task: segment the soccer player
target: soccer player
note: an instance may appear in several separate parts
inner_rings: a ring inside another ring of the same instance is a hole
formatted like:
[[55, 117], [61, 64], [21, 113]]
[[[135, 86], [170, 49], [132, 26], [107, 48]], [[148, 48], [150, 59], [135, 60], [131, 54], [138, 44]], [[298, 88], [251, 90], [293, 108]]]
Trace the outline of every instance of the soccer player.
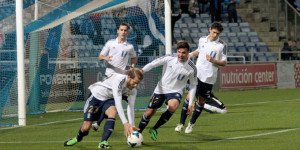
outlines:
[[[142, 70], [135, 68], [129, 70], [128, 76], [126, 75], [115, 73], [107, 77], [102, 81], [97, 82], [89, 86], [89, 90], [92, 92], [88, 98], [84, 107], [84, 121], [78, 132], [77, 136], [69, 140], [65, 141], [64, 146], [72, 146], [77, 143], [81, 141], [83, 137], [88, 135], [92, 122], [99, 119], [99, 116], [104, 116], [108, 118], [104, 126], [101, 143], [100, 141], [98, 148], [112, 148], [107, 141], [111, 134], [114, 128], [116, 115], [118, 114], [124, 126], [124, 134], [126, 137], [131, 133], [136, 130], [134, 122], [134, 105], [137, 93], [136, 86], [140, 83], [143, 78], [143, 74]], [[126, 119], [122, 105], [122, 96], [125, 92], [128, 96], [128, 101], [127, 114], [128, 120]]]
[[[125, 74], [126, 72], [126, 66], [128, 63], [129, 58], [131, 57], [131, 65], [128, 67], [132, 68], [136, 65], [137, 61], [136, 51], [135, 53], [134, 47], [131, 43], [127, 42], [127, 37], [129, 33], [129, 28], [128, 24], [124, 23], [121, 23], [118, 28], [117, 30], [118, 36], [116, 39], [112, 39], [108, 41], [107, 42], [103, 48], [99, 56], [99, 60], [101, 61], [106, 60], [108, 63], [105, 74], [107, 76], [111, 75], [112, 73], [116, 73]], [[96, 131], [98, 130], [100, 124], [104, 118], [100, 117], [98, 121], [92, 125], [92, 129]], [[123, 98], [126, 99], [126, 97]]]
[[[142, 133], [145, 128], [149, 122], [151, 118], [155, 113], [157, 109], [161, 107], [164, 103], [168, 105], [168, 109], [162, 114], [160, 118], [157, 122], [154, 127], [149, 130], [152, 139], [155, 141], [157, 140], [157, 129], [168, 121], [171, 117], [179, 105], [182, 97], [182, 91], [187, 84], [187, 80], [190, 80], [191, 82], [190, 98], [192, 99], [195, 96], [197, 81], [196, 73], [197, 74], [196, 68], [192, 61], [188, 58], [189, 54], [189, 46], [188, 42], [182, 40], [177, 43], [177, 54], [169, 55], [164, 56], [159, 58], [148, 64], [144, 66], [143, 71], [146, 72], [150, 70], [155, 67], [163, 65], [163, 74], [161, 79], [158, 83], [151, 98], [147, 109], [145, 113], [142, 117], [139, 126], [140, 130], [138, 131]], [[188, 113], [192, 111], [192, 107], [193, 101], [191, 100], [188, 107]]]
[[[213, 85], [216, 81], [218, 68], [220, 66], [226, 66], [226, 43], [219, 38], [220, 33], [223, 31], [223, 27], [220, 23], [216, 22], [211, 25], [209, 29], [209, 35], [201, 37], [199, 41], [198, 49], [190, 53], [190, 57], [198, 56], [197, 62], [196, 62], [198, 82], [196, 96], [197, 100], [192, 117], [184, 133], [191, 133], [193, 129], [195, 123], [197, 119], [200, 115], [204, 107], [205, 101], [213, 101], [217, 98], [212, 95], [212, 91]], [[187, 115], [186, 112], [188, 98], [183, 105], [180, 122], [174, 130], [178, 132], [182, 131], [184, 126]], [[189, 100], [193, 100], [190, 96]]]

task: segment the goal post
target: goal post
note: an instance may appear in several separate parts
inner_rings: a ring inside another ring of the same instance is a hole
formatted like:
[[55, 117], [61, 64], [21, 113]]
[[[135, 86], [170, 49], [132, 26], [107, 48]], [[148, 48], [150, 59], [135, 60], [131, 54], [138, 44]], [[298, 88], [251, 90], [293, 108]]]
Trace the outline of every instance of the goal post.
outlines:
[[23, 0], [16, 0], [16, 24], [17, 44], [17, 65], [18, 85], [18, 122], [19, 126], [26, 126], [26, 111], [25, 92], [25, 71], [24, 64], [25, 66], [24, 57], [24, 36], [23, 17]]
[[[104, 61], [99, 61], [98, 56], [107, 41], [117, 37], [117, 27], [122, 21], [130, 25], [130, 32], [127, 41], [133, 44], [138, 58], [137, 67], [141, 68], [148, 63], [162, 55], [172, 53], [171, 22], [170, 0], [90, 0], [86, 1], [66, 0], [57, 1], [45, 0], [39, 0], [37, 5], [37, 0], [24, 1], [24, 6], [19, 7], [19, 0], [15, 0], [13, 13], [2, 18], [0, 16], [0, 29], [4, 32], [0, 36], [4, 38], [4, 44], [0, 45], [0, 64], [1, 76], [0, 93], [4, 93], [0, 100], [0, 126], [13, 125], [26, 125], [26, 114], [37, 114], [47, 112], [65, 111], [82, 110], [86, 99], [89, 93], [88, 86], [93, 83], [102, 80], [104, 76], [107, 63]], [[137, 98], [135, 106], [136, 109], [146, 109], [150, 97], [157, 83], [161, 76], [161, 68], [150, 70], [145, 76], [144, 79], [139, 85]], [[6, 121], [19, 116], [19, 121], [8, 123]], [[23, 12], [23, 17], [20, 21], [18, 17], [18, 11]], [[10, 9], [10, 7], [0, 7], [0, 11]], [[23, 29], [19, 29], [21, 24], [24, 24]], [[23, 39], [19, 38], [19, 34], [23, 35]], [[100, 2], [104, 6], [97, 6]], [[13, 55], [17, 55], [18, 59], [14, 58]], [[23, 19], [23, 23], [19, 22]], [[17, 37], [17, 41], [13, 40]], [[19, 50], [23, 47], [24, 50]]]

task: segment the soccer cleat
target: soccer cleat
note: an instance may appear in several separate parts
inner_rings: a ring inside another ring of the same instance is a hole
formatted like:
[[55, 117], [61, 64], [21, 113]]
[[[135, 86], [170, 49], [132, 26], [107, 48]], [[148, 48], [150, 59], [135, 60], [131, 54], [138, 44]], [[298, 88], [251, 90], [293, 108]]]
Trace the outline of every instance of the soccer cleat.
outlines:
[[149, 133], [151, 134], [151, 138], [155, 141], [157, 140], [157, 131], [155, 129], [151, 128], [150, 127]]
[[112, 148], [107, 141], [102, 141], [101, 143], [100, 141], [98, 148], [105, 149], [111, 149]]
[[64, 146], [72, 146], [76, 144], [77, 142], [78, 144], [77, 137], [75, 137], [73, 138], [68, 140], [64, 142]]
[[97, 131], [99, 127], [100, 126], [96, 123], [92, 124], [92, 129], [95, 131]]
[[184, 126], [182, 125], [184, 124], [178, 124], [176, 128], [175, 129], [176, 132], [180, 132], [183, 131]]
[[185, 133], [191, 133], [193, 129], [194, 125], [193, 123], [192, 125], [189, 121], [187, 128], [185, 129]]

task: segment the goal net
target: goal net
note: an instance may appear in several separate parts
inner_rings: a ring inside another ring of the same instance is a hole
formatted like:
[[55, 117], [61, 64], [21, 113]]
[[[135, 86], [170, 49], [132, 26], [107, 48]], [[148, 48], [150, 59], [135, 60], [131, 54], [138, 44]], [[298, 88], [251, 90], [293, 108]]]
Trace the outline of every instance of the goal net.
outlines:
[[[124, 22], [130, 25], [130, 33], [127, 40], [133, 44], [138, 57], [137, 67], [140, 68], [157, 57], [164, 54], [164, 47], [165, 43], [164, 34], [164, 7], [163, 0], [87, 0], [83, 1], [71, 0], [39, 0], [37, 5], [34, 0], [24, 0], [23, 16], [24, 20], [25, 63], [26, 109], [27, 114], [34, 114], [57, 111], [82, 110], [86, 99], [89, 93], [88, 86], [93, 83], [102, 80], [107, 65], [105, 61], [99, 61], [98, 56], [107, 40], [117, 38], [117, 28], [120, 23]], [[0, 15], [0, 52], [1, 56], [0, 63], [0, 75], [1, 79], [0, 90], [1, 94], [0, 103], [0, 126], [17, 124], [18, 105], [17, 80], [16, 46], [15, 15], [15, 1], [12, 0], [0, 2], [0, 13], [5, 12], [5, 15]], [[138, 87], [138, 95], [135, 107], [137, 109], [145, 109], [161, 74], [161, 69], [153, 69], [145, 75], [144, 79]], [[38, 13], [35, 13], [36, 8]]]

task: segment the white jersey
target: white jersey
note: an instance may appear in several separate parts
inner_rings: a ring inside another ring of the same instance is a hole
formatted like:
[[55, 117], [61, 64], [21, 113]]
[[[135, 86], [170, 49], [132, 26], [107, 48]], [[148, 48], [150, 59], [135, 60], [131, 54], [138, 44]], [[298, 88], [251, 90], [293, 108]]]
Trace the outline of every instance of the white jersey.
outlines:
[[190, 80], [191, 87], [196, 87], [197, 83], [197, 79], [196, 75], [197, 73], [196, 68], [192, 61], [190, 60], [189, 60], [185, 62], [179, 62], [176, 54], [172, 54], [174, 55], [167, 55], [159, 58], [144, 66], [143, 71], [146, 72], [157, 66], [163, 65], [163, 74], [161, 79], [157, 85], [155, 89], [154, 93], [158, 94], [162, 94], [173, 93], [177, 92], [181, 94], [183, 93], [182, 89], [183, 90], [187, 84], [187, 81]]
[[206, 55], [206, 54], [210, 55], [212, 57], [217, 60], [222, 60], [226, 61], [226, 43], [218, 38], [216, 41], [212, 41], [211, 43], [208, 37], [210, 36], [204, 36], [199, 39], [199, 43], [197, 51], [199, 52], [198, 58], [196, 64], [197, 70], [197, 77], [198, 77], [200, 81], [205, 82], [203, 83], [213, 84], [216, 82], [218, 70], [218, 65], [215, 64], [208, 61], [207, 62]]
[[89, 86], [89, 88], [93, 96], [97, 98], [98, 100], [105, 101], [109, 99], [114, 99], [116, 108], [120, 118], [123, 124], [127, 122], [128, 122], [125, 116], [124, 111], [122, 105], [122, 94], [124, 94], [128, 95], [128, 101], [127, 114], [130, 125], [134, 125], [134, 105], [137, 93], [136, 89], [131, 90], [127, 88], [127, 75], [117, 74], [119, 73], [113, 73], [102, 81], [97, 82]]
[[105, 74], [107, 76], [108, 76], [113, 73], [117, 73], [124, 74], [126, 73], [125, 69], [128, 62], [129, 57], [134, 58], [132, 57], [136, 57], [136, 53], [134, 49], [133, 45], [128, 42], [127, 41], [123, 43], [118, 43], [118, 38], [116, 39], [112, 39], [107, 42], [103, 48], [100, 54], [100, 55], [107, 56], [112, 56], [112, 61], [109, 61], [108, 64]]

